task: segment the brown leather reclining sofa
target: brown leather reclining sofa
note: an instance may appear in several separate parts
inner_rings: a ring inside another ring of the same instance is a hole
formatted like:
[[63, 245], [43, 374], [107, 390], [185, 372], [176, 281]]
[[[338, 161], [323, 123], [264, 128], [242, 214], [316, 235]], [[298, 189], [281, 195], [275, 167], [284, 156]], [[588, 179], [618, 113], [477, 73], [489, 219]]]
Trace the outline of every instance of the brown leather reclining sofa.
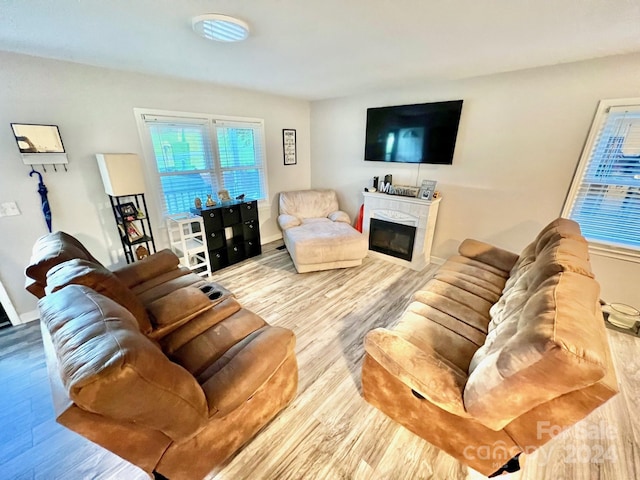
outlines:
[[195, 479], [203, 477], [220, 465], [253, 436], [293, 399], [297, 392], [298, 369], [294, 352], [295, 336], [290, 330], [272, 326], [240, 305], [231, 293], [218, 284], [210, 283], [179, 265], [178, 258], [167, 249], [113, 272], [105, 268], [73, 237], [60, 231], [41, 237], [34, 246], [30, 264], [26, 270], [28, 290], [40, 298], [41, 325], [57, 421], [147, 471], [173, 479]]
[[368, 333], [365, 340], [366, 353], [362, 373], [363, 394], [366, 400], [407, 428], [485, 475], [493, 474], [520, 452], [530, 453], [564, 429], [580, 420], [617, 393], [617, 384], [599, 301], [599, 287], [591, 270], [587, 244], [576, 222], [558, 218], [542, 230], [535, 240], [518, 255], [478, 241], [466, 240], [460, 246], [459, 255], [449, 258], [427, 284], [414, 294], [413, 301], [393, 328], [378, 328]]

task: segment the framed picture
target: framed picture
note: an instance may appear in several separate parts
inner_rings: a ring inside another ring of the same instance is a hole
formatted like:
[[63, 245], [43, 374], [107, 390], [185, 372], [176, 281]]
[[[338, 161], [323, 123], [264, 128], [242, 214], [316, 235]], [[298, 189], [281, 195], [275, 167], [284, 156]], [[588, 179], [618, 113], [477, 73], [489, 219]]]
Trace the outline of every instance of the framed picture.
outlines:
[[293, 165], [297, 164], [296, 139], [296, 129], [283, 129], [283, 145], [284, 161], [284, 165]]
[[431, 201], [433, 198], [433, 196], [437, 182], [433, 180], [423, 180], [420, 189], [418, 193], [418, 198], [425, 200]]
[[129, 203], [124, 203], [118, 206], [119, 213], [121, 217], [126, 220], [132, 220], [138, 217], [138, 210], [132, 202], [127, 202]]
[[127, 237], [128, 238], [130, 242], [134, 242], [138, 240], [143, 237], [143, 234], [140, 229], [136, 226], [134, 222], [126, 222], [125, 225]]

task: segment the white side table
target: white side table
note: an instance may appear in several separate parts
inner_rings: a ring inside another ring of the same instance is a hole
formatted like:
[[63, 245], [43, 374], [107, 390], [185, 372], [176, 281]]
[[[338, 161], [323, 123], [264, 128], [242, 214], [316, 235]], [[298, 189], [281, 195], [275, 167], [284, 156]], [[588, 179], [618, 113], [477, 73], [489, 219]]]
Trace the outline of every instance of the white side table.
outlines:
[[206, 278], [211, 275], [211, 271], [209, 257], [205, 235], [204, 225], [202, 217], [188, 213], [172, 215], [166, 218], [167, 226], [171, 250], [179, 257], [181, 264], [201, 276]]

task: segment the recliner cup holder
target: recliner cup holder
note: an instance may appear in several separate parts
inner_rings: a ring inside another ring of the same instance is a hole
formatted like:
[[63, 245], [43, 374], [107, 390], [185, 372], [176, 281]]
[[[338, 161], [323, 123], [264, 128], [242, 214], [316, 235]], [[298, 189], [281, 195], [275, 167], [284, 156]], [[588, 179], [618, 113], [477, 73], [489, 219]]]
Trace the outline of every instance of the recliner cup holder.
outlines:
[[417, 398], [421, 400], [425, 400], [425, 397], [418, 392], [412, 389], [411, 388], [411, 393]]
[[208, 284], [200, 287], [199, 287], [202, 292], [206, 295], [207, 295], [210, 300], [215, 300], [221, 297], [222, 296], [222, 292], [221, 291], [216, 289], [214, 286]]

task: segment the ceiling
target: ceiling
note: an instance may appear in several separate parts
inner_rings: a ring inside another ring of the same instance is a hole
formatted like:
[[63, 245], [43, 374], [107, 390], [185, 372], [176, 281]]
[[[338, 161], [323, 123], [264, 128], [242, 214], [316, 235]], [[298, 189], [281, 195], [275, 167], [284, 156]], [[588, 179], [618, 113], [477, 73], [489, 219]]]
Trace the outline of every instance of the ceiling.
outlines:
[[[0, 49], [32, 55], [110, 68], [216, 83], [311, 100], [345, 96], [366, 91], [447, 79], [462, 78], [640, 51], [640, 0], [232, 0], [1, 0], [0, 5]], [[220, 13], [237, 16], [250, 24], [252, 32], [248, 40], [237, 44], [211, 42], [197, 36], [191, 29], [191, 17], [206, 13]]]

